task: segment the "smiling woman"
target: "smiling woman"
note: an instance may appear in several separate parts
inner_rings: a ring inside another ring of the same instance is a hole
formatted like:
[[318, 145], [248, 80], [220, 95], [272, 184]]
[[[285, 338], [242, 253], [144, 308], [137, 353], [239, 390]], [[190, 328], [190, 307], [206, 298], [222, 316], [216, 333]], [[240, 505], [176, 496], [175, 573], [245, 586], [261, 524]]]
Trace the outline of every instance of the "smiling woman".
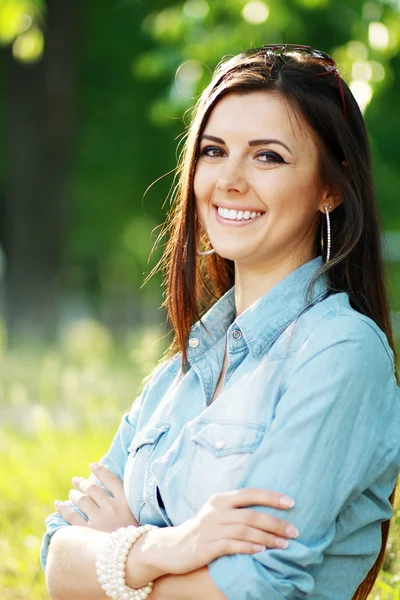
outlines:
[[122, 421], [111, 446], [89, 479], [77, 478], [68, 504], [59, 504], [48, 520], [41, 554], [51, 597], [61, 600], [91, 600], [145, 598], [150, 592], [155, 600], [234, 600], [253, 599], [366, 600], [382, 565], [400, 463], [400, 393], [380, 242], [379, 213], [373, 189], [367, 136], [359, 107], [328, 54], [306, 47], [288, 45], [250, 50], [220, 63], [196, 106], [179, 167], [178, 192], [161, 237], [170, 234], [160, 266], [165, 267], [166, 303], [174, 335], [171, 347]]
[[[200, 141], [199, 156], [194, 179], [194, 192], [199, 220], [218, 255], [235, 261], [236, 273], [242, 277], [246, 276], [246, 265], [258, 270], [261, 279], [266, 273], [281, 270], [283, 264], [289, 262], [284, 269], [288, 272], [315, 256], [314, 233], [320, 221], [319, 214], [324, 214], [324, 206], [333, 210], [341, 201], [340, 195], [319, 178], [318, 146], [315, 138], [287, 104], [282, 96], [275, 93], [255, 92], [244, 95], [232, 93], [223, 97], [212, 112]], [[255, 139], [260, 132], [271, 133], [271, 139]], [[215, 141], [213, 147], [208, 144], [209, 140]]]

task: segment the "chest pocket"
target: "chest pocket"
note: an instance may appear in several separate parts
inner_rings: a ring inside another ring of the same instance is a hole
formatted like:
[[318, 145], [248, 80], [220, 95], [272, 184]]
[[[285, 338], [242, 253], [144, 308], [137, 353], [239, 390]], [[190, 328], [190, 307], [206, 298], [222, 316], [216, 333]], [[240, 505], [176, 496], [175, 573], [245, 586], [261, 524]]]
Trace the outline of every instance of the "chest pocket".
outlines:
[[172, 427], [169, 423], [159, 422], [152, 426], [146, 427], [135, 435], [128, 449], [128, 457], [125, 469], [124, 478], [124, 491], [129, 505], [136, 519], [138, 520], [140, 510], [145, 502], [145, 491], [147, 487], [149, 476], [149, 464], [163, 435]]
[[151, 446], [146, 449], [151, 451], [150, 447], [157, 443], [162, 434], [169, 430], [171, 425], [167, 423], [158, 423], [157, 425], [143, 428], [142, 430], [135, 435], [128, 449], [128, 453], [135, 454], [142, 446]]
[[266, 429], [266, 424], [262, 422], [229, 422], [198, 423], [196, 432], [191, 436], [190, 456], [188, 458], [188, 481], [184, 495], [185, 500], [191, 510], [198, 511], [209, 499], [215, 493], [219, 493], [236, 489], [245, 474], [253, 455], [262, 442]]

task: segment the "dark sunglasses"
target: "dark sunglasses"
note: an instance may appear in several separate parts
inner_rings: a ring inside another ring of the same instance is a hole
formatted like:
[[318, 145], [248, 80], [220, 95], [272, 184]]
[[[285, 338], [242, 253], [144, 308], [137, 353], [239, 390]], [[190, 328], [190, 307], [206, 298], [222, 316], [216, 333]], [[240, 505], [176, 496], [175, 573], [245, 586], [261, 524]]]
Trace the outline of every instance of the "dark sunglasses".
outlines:
[[305, 45], [289, 44], [268, 44], [254, 50], [250, 50], [251, 54], [259, 55], [272, 53], [280, 58], [285, 63], [284, 55], [293, 52], [298, 53], [307, 57], [311, 57], [317, 60], [325, 70], [320, 73], [315, 73], [316, 76], [322, 76], [330, 74], [334, 74], [338, 83], [338, 87], [342, 102], [344, 115], [347, 119], [347, 113], [344, 92], [342, 83], [337, 66], [334, 60], [331, 56], [324, 52]]

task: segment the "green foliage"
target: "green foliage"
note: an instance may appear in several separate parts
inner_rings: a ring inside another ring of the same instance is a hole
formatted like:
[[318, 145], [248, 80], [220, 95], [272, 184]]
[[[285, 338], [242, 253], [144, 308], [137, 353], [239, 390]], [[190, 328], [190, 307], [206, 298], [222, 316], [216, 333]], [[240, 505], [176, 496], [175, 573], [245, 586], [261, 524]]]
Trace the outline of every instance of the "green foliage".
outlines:
[[44, 37], [41, 29], [43, 12], [45, 8], [44, 0], [0, 0], [0, 44], [12, 44], [12, 50], [14, 58], [19, 61], [25, 63], [31, 63], [40, 60], [43, 54], [44, 44]]

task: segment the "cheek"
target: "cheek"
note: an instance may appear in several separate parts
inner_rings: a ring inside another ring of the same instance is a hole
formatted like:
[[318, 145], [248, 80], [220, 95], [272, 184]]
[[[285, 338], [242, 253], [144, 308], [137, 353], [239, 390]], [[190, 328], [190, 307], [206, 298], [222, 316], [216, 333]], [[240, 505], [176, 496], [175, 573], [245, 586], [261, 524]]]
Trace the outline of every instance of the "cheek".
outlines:
[[210, 195], [215, 185], [214, 177], [212, 171], [213, 170], [208, 169], [206, 165], [201, 162], [197, 164], [194, 174], [194, 182], [193, 184], [195, 196], [200, 200], [206, 200]]
[[268, 185], [264, 185], [264, 190], [259, 186], [262, 196], [267, 199], [267, 202], [272, 210], [289, 215], [294, 218], [300, 218], [314, 212], [318, 205], [320, 194], [317, 183], [313, 174], [304, 171], [302, 172], [290, 172], [283, 178], [279, 176], [268, 181]]
[[204, 229], [207, 204], [207, 195], [205, 187], [205, 181], [197, 171], [194, 176], [193, 183], [193, 187], [195, 207], [200, 224]]

